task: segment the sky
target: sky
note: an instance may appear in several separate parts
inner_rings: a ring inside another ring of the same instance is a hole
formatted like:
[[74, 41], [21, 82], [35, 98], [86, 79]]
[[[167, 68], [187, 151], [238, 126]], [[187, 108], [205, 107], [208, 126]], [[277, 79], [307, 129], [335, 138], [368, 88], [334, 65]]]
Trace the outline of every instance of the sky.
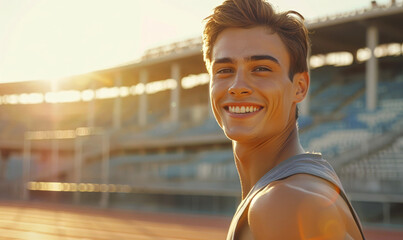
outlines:
[[[35, 80], [53, 80], [73, 75], [111, 67], [134, 61], [140, 58], [146, 49], [167, 44], [173, 42], [201, 36], [203, 25], [202, 20], [211, 13], [214, 7], [220, 4], [224, 0], [73, 0], [0, 0], [0, 83]], [[371, 0], [340, 0], [336, 2], [332, 0], [271, 0], [273, 5], [278, 11], [295, 10], [301, 13], [307, 20], [330, 15], [370, 7]], [[377, 0], [378, 4], [386, 4], [391, 0]]]

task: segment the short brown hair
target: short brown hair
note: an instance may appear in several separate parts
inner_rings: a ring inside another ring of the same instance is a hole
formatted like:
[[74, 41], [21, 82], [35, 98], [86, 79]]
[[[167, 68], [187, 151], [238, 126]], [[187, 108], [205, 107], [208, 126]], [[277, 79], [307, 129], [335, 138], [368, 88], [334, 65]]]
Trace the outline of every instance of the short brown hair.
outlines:
[[266, 26], [272, 33], [277, 33], [287, 48], [290, 59], [289, 76], [291, 81], [295, 73], [308, 72], [307, 56], [309, 49], [309, 41], [307, 28], [303, 24], [304, 17], [296, 11], [291, 11], [276, 13], [270, 3], [263, 0], [226, 0], [223, 4], [218, 6], [214, 9], [214, 13], [206, 18], [207, 21], [203, 33], [203, 47], [204, 59], [208, 71], [211, 66], [212, 50], [218, 35], [227, 28], [249, 28], [257, 26]]

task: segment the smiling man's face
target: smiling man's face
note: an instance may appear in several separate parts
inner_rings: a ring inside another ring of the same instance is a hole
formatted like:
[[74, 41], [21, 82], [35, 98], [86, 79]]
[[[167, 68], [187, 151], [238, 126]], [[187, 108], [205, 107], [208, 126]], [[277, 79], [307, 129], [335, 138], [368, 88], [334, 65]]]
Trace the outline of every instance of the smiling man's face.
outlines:
[[219, 124], [224, 131], [228, 138], [239, 142], [248, 141], [260, 141], [280, 134], [291, 121], [295, 121], [295, 111], [296, 103], [301, 100], [296, 97], [298, 84], [289, 80], [289, 57], [286, 47], [277, 34], [271, 34], [265, 27], [254, 27], [249, 29], [237, 28], [228, 28], [219, 34], [213, 48], [210, 72], [211, 77], [210, 86], [210, 95], [213, 112]]

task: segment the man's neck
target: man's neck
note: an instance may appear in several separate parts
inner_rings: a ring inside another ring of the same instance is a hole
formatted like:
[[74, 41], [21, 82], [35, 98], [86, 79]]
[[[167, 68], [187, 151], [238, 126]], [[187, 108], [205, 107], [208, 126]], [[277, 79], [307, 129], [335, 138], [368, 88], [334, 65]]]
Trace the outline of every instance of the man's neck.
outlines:
[[242, 192], [242, 199], [244, 199], [250, 190], [262, 176], [279, 164], [281, 162], [293, 156], [304, 153], [304, 151], [299, 142], [298, 131], [295, 123], [293, 124], [289, 124], [283, 132], [279, 135], [261, 142], [257, 142], [252, 144], [246, 143], [233, 142], [235, 161], [240, 177]]

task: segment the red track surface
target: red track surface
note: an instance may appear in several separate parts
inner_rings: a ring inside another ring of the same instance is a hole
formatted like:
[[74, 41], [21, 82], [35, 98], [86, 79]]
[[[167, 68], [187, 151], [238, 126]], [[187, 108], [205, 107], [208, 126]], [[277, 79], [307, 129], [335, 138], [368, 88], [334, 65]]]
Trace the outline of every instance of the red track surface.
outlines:
[[[87, 209], [88, 208], [40, 203], [0, 202], [0, 240], [13, 240], [17, 239], [30, 240], [79, 240], [99, 240], [128, 240], [132, 239], [141, 240], [206, 240], [225, 239], [227, 228], [231, 219], [222, 217], [214, 217], [150, 213], [134, 212], [128, 212], [113, 210]], [[366, 236], [368, 240], [394, 240], [403, 239], [403, 231], [396, 231], [377, 229], [365, 229]]]
[[4, 202], [0, 204], [0, 239], [49, 240], [79, 240], [89, 239], [100, 240], [129, 240], [133, 239], [140, 240], [194, 240], [217, 239], [225, 239], [226, 231], [229, 221], [227, 218], [193, 216], [166, 214], [113, 211], [109, 210], [89, 209], [81, 207], [77, 207], [31, 203], [16, 203]]

